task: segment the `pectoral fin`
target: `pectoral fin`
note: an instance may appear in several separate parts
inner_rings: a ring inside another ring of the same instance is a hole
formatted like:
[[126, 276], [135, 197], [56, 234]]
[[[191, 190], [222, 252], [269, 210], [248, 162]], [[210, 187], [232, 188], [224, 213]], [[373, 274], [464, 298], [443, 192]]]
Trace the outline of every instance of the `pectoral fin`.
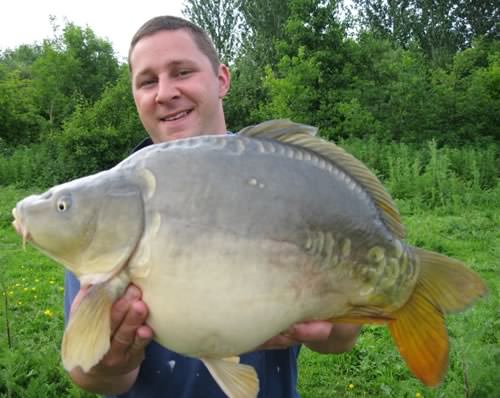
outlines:
[[71, 317], [63, 337], [62, 346], [62, 359], [65, 369], [69, 371], [79, 365], [86, 372], [101, 360], [104, 355], [110, 348], [110, 337], [111, 331], [110, 312], [114, 298], [112, 297], [105, 284], [93, 285], [88, 292], [83, 298]]
[[256, 398], [259, 391], [259, 381], [255, 369], [248, 365], [239, 364], [239, 357], [232, 357], [223, 359], [209, 358], [203, 358], [201, 359], [222, 390], [231, 398]]

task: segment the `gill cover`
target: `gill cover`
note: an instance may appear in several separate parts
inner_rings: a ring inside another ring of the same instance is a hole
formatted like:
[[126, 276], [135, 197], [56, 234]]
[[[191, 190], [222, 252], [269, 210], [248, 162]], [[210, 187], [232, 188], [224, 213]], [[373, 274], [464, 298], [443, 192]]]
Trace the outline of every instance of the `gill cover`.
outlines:
[[108, 279], [115, 274], [123, 266], [133, 253], [142, 235], [144, 227], [144, 209], [141, 191], [139, 187], [131, 184], [125, 179], [120, 179], [111, 183], [102, 199], [96, 215], [94, 232], [86, 249], [82, 251], [78, 264], [74, 264], [74, 271], [79, 277], [81, 283], [98, 283]]

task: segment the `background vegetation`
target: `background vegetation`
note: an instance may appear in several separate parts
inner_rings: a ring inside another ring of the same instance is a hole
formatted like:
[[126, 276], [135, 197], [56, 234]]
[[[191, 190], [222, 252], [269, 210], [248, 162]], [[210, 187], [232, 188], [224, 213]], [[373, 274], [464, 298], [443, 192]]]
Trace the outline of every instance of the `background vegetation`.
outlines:
[[[232, 131], [271, 118], [287, 118], [317, 126], [322, 137], [337, 141], [373, 169], [399, 203], [411, 242], [465, 260], [485, 278], [490, 288], [490, 296], [467, 313], [449, 318], [452, 351], [449, 376], [437, 390], [425, 389], [410, 377], [383, 328], [366, 328], [353, 353], [341, 356], [318, 356], [304, 350], [301, 356], [300, 391], [304, 397], [492, 397], [500, 381], [499, 322], [500, 172], [500, 54], [498, 2], [491, 0], [407, 0], [403, 1], [373, 0], [336, 1], [318, 0], [186, 0], [184, 13], [210, 32], [222, 58], [232, 69], [232, 88], [225, 102], [228, 125]], [[17, 200], [30, 193], [67, 180], [108, 168], [122, 160], [144, 135], [131, 95], [127, 64], [120, 63], [109, 42], [96, 36], [91, 29], [68, 23], [59, 28], [53, 20], [54, 32], [51, 38], [0, 51], [0, 278], [3, 302], [0, 311], [0, 361], [0, 397], [87, 396], [71, 386], [59, 364], [58, 349], [62, 328], [62, 269], [32, 249], [23, 252], [10, 226], [10, 210]]]

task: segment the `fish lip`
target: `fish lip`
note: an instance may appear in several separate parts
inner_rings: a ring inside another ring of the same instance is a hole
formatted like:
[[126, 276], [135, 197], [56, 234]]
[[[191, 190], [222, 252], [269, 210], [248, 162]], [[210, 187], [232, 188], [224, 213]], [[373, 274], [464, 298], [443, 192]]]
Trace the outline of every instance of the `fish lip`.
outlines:
[[22, 237], [23, 243], [23, 248], [27, 247], [26, 246], [26, 242], [32, 240], [32, 237], [27, 227], [22, 222], [20, 214], [18, 214], [17, 208], [13, 208], [12, 210], [12, 214], [14, 218], [14, 220], [12, 224], [18, 235]]
[[[192, 112], [193, 108], [189, 108], [191, 109], [186, 109], [174, 112], [161, 117], [158, 119], [164, 122], [175, 121], [183, 117], [188, 115]], [[178, 114], [183, 116], [177, 118]], [[175, 118], [171, 120], [169, 120], [171, 118]], [[186, 113], [183, 115], [182, 114]]]

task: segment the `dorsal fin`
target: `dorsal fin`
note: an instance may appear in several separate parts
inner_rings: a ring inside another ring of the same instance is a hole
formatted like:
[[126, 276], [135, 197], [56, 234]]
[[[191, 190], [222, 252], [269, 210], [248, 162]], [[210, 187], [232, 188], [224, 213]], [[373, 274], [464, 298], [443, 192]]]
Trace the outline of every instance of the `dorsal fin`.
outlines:
[[347, 152], [333, 143], [314, 136], [318, 130], [314, 127], [281, 119], [268, 121], [242, 129], [238, 134], [250, 137], [264, 139], [270, 139], [305, 149], [319, 155], [333, 163], [336, 167], [340, 168], [365, 189], [372, 198], [380, 213], [385, 224], [397, 237], [402, 239], [405, 235], [405, 231], [400, 219], [400, 215], [392, 199], [379, 180], [363, 163]]
[[286, 119], [277, 119], [275, 120], [266, 121], [256, 125], [246, 127], [239, 131], [238, 134], [250, 137], [273, 139], [281, 141], [280, 137], [284, 135], [297, 134], [306, 134], [310, 136], [315, 136], [318, 128], [311, 126], [292, 122]]

